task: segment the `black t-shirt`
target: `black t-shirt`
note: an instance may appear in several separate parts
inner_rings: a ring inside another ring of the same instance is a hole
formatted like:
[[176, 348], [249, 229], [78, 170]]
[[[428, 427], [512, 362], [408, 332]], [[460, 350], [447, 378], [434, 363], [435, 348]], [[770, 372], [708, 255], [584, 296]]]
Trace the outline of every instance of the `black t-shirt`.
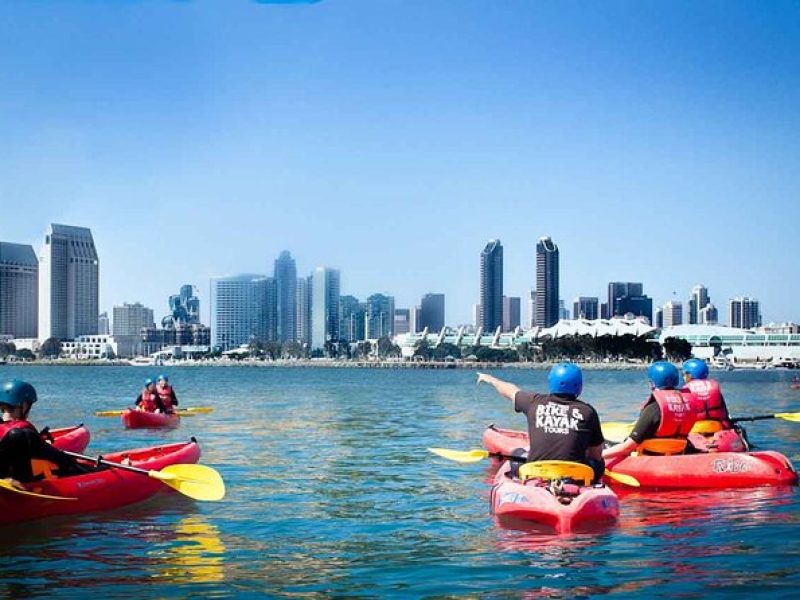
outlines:
[[564, 460], [586, 463], [586, 452], [589, 447], [600, 445], [604, 442], [598, 415], [593, 407], [569, 395], [550, 395], [519, 391], [514, 398], [514, 411], [526, 414], [530, 442], [529, 461], [542, 460]]
[[661, 415], [659, 407], [653, 396], [650, 396], [649, 402], [641, 412], [639, 417], [629, 437], [639, 444], [648, 439], [654, 438], [661, 421]]

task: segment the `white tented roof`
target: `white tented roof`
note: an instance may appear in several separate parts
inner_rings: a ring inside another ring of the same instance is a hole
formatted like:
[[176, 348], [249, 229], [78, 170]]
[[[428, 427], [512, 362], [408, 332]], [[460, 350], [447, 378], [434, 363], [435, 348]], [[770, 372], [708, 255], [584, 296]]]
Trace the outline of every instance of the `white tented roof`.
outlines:
[[608, 336], [616, 337], [626, 335], [632, 335], [638, 337], [654, 332], [656, 329], [646, 322], [640, 319], [612, 319], [608, 320], [602, 319], [592, 320], [579, 319], [575, 320], [561, 320], [550, 328], [546, 328], [539, 331], [538, 337], [550, 337], [554, 339], [562, 337], [583, 336], [599, 337]]

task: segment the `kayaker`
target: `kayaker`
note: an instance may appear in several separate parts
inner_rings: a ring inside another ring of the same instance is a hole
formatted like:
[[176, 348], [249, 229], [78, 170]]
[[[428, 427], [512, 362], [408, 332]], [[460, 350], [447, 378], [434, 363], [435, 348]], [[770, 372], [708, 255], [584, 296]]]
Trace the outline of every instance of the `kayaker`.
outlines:
[[648, 377], [651, 389], [651, 393], [647, 400], [643, 403], [639, 417], [630, 434], [625, 440], [603, 451], [603, 457], [608, 461], [617, 461], [631, 454], [641, 444], [647, 440], [655, 438], [686, 439], [697, 419], [700, 404], [691, 392], [682, 393], [677, 389], [680, 377], [677, 368], [671, 363], [664, 361], [657, 361], [648, 368]]
[[164, 405], [156, 391], [156, 385], [153, 379], [145, 379], [145, 387], [136, 399], [135, 404], [140, 411], [149, 412], [167, 412]]
[[583, 387], [582, 373], [579, 367], [571, 363], [559, 363], [552, 368], [548, 377], [549, 394], [541, 394], [522, 390], [516, 385], [483, 373], [478, 373], [477, 383], [485, 382], [491, 384], [500, 395], [512, 401], [515, 412], [523, 413], [527, 417], [530, 448], [527, 453], [515, 452], [528, 462], [543, 460], [562, 460], [582, 463], [591, 466], [595, 473], [595, 481], [600, 481], [604, 471], [602, 449], [604, 440], [598, 414], [592, 406], [578, 399]]
[[174, 407], [178, 406], [178, 400], [173, 388], [169, 383], [167, 375], [161, 374], [158, 378], [158, 382], [156, 388], [156, 392], [164, 408], [164, 412], [169, 413], [174, 412]]
[[82, 473], [92, 470], [79, 464], [74, 459], [44, 441], [38, 431], [27, 419], [31, 407], [38, 400], [35, 388], [29, 383], [15, 379], [6, 383], [0, 392], [0, 410], [2, 414], [2, 423], [0, 423], [0, 477], [9, 480], [15, 485], [35, 480], [33, 460], [47, 461], [56, 469], [59, 475]]

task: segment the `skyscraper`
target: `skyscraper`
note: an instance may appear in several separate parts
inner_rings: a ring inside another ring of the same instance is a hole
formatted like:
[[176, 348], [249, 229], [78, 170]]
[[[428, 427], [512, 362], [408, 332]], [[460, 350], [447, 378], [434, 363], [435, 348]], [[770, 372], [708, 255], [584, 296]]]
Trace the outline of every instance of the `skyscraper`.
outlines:
[[662, 308], [663, 328], [680, 325], [682, 324], [683, 309], [681, 301], [668, 301]]
[[608, 285], [608, 317], [623, 316], [629, 313], [635, 316], [643, 316], [652, 322], [653, 313], [652, 304], [652, 299], [647, 296], [643, 293], [643, 284], [636, 282], [610, 282]]
[[692, 288], [687, 307], [687, 322], [690, 324], [696, 324], [700, 323], [700, 311], [705, 308], [710, 301], [707, 288], [704, 285], [700, 284]]
[[600, 317], [599, 312], [599, 297], [576, 297], [573, 301], [573, 318], [578, 319], [596, 320]]
[[269, 338], [268, 291], [272, 279], [262, 275], [245, 274], [236, 276], [212, 278], [210, 299], [211, 315], [211, 343], [212, 347], [228, 350], [248, 343], [253, 338], [263, 341]]
[[559, 318], [559, 250], [550, 237], [542, 237], [536, 245], [536, 325], [543, 327], [550, 327], [558, 322]]
[[104, 311], [98, 317], [98, 335], [110, 335], [111, 331], [109, 318], [108, 313]]
[[310, 344], [311, 319], [311, 277], [302, 277], [297, 279], [296, 286], [296, 320], [297, 340], [302, 343]]
[[709, 302], [704, 308], [699, 311], [699, 324], [713, 325], [718, 323], [718, 312], [714, 304]]
[[340, 296], [340, 339], [347, 342], [357, 342], [366, 339], [365, 332], [365, 305], [352, 295]]
[[125, 303], [113, 307], [113, 316], [112, 331], [114, 337], [125, 336], [141, 336], [142, 328], [151, 328], [155, 327], [153, 310], [144, 306], [138, 302], [133, 304]]
[[420, 324], [420, 320], [421, 306], [414, 306], [409, 309], [409, 333], [415, 333], [420, 332], [423, 330]]
[[528, 311], [527, 316], [528, 314], [527, 328], [532, 328], [536, 326], [536, 290], [529, 290], [528, 295], [527, 305]]
[[283, 251], [275, 261], [274, 266], [274, 278], [276, 282], [276, 299], [277, 341], [284, 342], [297, 340], [297, 279], [296, 264], [289, 251]]
[[503, 331], [513, 331], [520, 326], [521, 318], [521, 299], [518, 297], [503, 296]]
[[0, 335], [8, 335], [18, 338], [36, 338], [38, 329], [38, 313], [39, 265], [34, 249], [28, 245], [0, 242]]
[[393, 331], [394, 335], [401, 335], [409, 332], [410, 310], [402, 308], [395, 308], [394, 313]]
[[338, 270], [322, 267], [317, 267], [312, 274], [312, 300], [311, 346], [312, 350], [324, 350], [326, 341], [337, 342], [340, 337], [339, 332], [340, 273]]
[[729, 301], [729, 326], [732, 327], [748, 329], [761, 326], [760, 304], [758, 300], [754, 298], [744, 297], [738, 297]]
[[570, 313], [568, 307], [567, 309], [563, 299], [559, 299], [559, 320], [568, 320], [570, 317]]
[[499, 239], [489, 241], [481, 253], [480, 264], [480, 324], [484, 332], [494, 332], [497, 328], [502, 326], [503, 265], [503, 248]]
[[419, 327], [422, 331], [426, 326], [432, 332], [439, 332], [445, 327], [445, 298], [444, 294], [436, 293], [429, 293], [421, 298], [419, 317]]
[[391, 338], [394, 334], [393, 328], [394, 324], [395, 302], [394, 297], [378, 293], [374, 294], [367, 298], [366, 305], [365, 326], [367, 339], [378, 339], [382, 337], [387, 337]]
[[73, 339], [82, 335], [93, 335], [97, 333], [99, 308], [99, 261], [90, 228], [51, 224], [39, 257], [39, 319], [38, 336], [41, 341], [52, 337], [61, 340]]

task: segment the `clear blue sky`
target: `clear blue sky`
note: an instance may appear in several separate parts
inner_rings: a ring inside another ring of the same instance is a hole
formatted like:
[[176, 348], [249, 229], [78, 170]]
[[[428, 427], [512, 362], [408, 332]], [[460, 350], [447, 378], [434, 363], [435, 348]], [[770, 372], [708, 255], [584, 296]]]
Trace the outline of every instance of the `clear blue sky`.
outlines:
[[39, 244], [48, 222], [91, 226], [101, 257], [101, 308], [139, 299], [163, 315], [167, 297], [186, 281], [199, 285], [206, 312], [211, 275], [272, 271], [274, 257], [287, 248], [296, 258], [300, 275], [325, 264], [342, 270], [342, 291], [363, 297], [378, 290], [396, 295], [398, 306], [409, 306], [428, 290], [446, 293], [449, 324], [468, 321], [478, 294], [479, 252], [490, 237], [504, 242], [506, 294], [523, 296], [533, 285], [535, 241], [550, 234], [561, 249], [561, 296], [568, 301], [577, 295], [604, 295], [608, 280], [641, 280], [658, 306], [676, 295], [685, 302], [692, 284], [704, 282], [718, 306], [741, 294], [759, 297], [766, 320], [800, 320], [797, 237], [800, 223], [800, 7], [797, 2], [586, 2], [515, 0], [329, 0], [273, 4], [250, 1], [7, 0], [0, 9], [0, 240]]

